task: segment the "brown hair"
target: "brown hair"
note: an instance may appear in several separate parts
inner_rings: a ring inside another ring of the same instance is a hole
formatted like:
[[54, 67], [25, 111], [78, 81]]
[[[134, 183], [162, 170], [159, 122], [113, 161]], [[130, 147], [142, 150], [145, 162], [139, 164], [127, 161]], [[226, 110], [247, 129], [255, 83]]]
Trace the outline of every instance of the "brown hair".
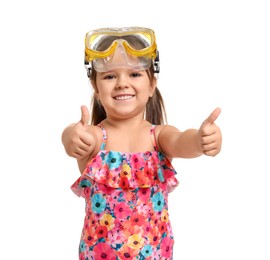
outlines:
[[[149, 97], [148, 101], [146, 105], [145, 115], [145, 119], [151, 123], [157, 125], [164, 124], [167, 120], [165, 108], [163, 99], [161, 94], [158, 88], [156, 86], [153, 96]], [[92, 107], [91, 118], [91, 124], [96, 125], [98, 124], [107, 117], [105, 110], [101, 103], [96, 97], [94, 92], [91, 103]], [[145, 47], [145, 43], [141, 42], [138, 38], [131, 35], [129, 35], [128, 43], [132, 43], [133, 47]], [[100, 44], [98, 49], [102, 51], [103, 50], [108, 48], [111, 43], [113, 39], [111, 35], [110, 37], [108, 37]], [[148, 76], [151, 82], [153, 81], [155, 76], [154, 73], [154, 68], [153, 63], [147, 71]], [[95, 84], [92, 84], [96, 86], [96, 72], [92, 65], [91, 72], [89, 76], [90, 80]]]

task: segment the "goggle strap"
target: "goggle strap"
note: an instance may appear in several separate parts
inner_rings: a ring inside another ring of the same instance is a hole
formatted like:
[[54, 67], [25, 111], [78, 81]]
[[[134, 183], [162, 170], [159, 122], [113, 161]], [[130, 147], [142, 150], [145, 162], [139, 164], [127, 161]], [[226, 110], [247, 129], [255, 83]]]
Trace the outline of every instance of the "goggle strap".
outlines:
[[90, 79], [91, 75], [92, 65], [91, 67], [91, 62], [88, 62], [85, 58], [84, 62], [85, 70], [86, 68], [88, 78]]
[[153, 61], [154, 73], [159, 73], [160, 71], [160, 65], [159, 52], [160, 51], [156, 50], [156, 56], [154, 60]]

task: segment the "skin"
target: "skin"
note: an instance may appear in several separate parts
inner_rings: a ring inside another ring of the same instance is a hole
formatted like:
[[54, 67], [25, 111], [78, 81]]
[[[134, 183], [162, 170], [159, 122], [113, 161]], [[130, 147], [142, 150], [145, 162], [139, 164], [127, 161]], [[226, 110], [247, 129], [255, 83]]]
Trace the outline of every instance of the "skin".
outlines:
[[[104, 107], [107, 117], [101, 124], [106, 129], [108, 138], [105, 149], [123, 152], [134, 152], [153, 151], [154, 149], [149, 133], [151, 125], [148, 121], [144, 120], [144, 116], [145, 106], [149, 97], [153, 95], [157, 83], [155, 79], [151, 82], [145, 70], [135, 71], [125, 67], [120, 67], [104, 73], [97, 73], [96, 85], [93, 81], [92, 83], [97, 97]], [[216, 108], [202, 123], [199, 129], [189, 129], [182, 132], [173, 126], [167, 125], [160, 125], [156, 127], [155, 135], [159, 150], [163, 152], [168, 158], [194, 158], [202, 155], [215, 156], [221, 151], [222, 137], [221, 132], [219, 128], [215, 123], [221, 111], [220, 108]], [[62, 142], [68, 155], [77, 159], [78, 165], [81, 172], [84, 170], [88, 161], [99, 152], [102, 141], [102, 132], [100, 127], [89, 125], [90, 115], [86, 106], [81, 106], [81, 117], [80, 121], [65, 128], [62, 135]]]

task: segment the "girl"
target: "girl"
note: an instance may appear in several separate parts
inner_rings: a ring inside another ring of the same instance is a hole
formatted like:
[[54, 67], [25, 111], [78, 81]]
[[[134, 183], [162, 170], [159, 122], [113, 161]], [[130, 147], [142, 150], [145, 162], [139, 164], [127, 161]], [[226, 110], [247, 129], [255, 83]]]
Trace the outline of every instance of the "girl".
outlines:
[[216, 108], [202, 124], [199, 129], [189, 129], [183, 132], [172, 126], [164, 124], [166, 116], [162, 98], [158, 89], [155, 74], [159, 72], [159, 58], [154, 33], [151, 29], [138, 27], [127, 28], [105, 28], [92, 31], [87, 34], [85, 40], [85, 65], [94, 90], [92, 104], [91, 125], [87, 124], [90, 120], [90, 114], [86, 106], [81, 107], [82, 116], [80, 121], [67, 127], [62, 133], [62, 141], [68, 155], [76, 158], [82, 175], [71, 187], [76, 194], [85, 198], [86, 202], [86, 211], [79, 249], [79, 260], [102, 259], [116, 260], [129, 259], [150, 259], [154, 260], [167, 259], [173, 259], [173, 246], [174, 242], [172, 229], [168, 214], [168, 194], [179, 184], [175, 176], [176, 172], [171, 163], [172, 158], [194, 158], [202, 155], [215, 156], [220, 152], [222, 140], [220, 129], [215, 123], [220, 113], [220, 109]]

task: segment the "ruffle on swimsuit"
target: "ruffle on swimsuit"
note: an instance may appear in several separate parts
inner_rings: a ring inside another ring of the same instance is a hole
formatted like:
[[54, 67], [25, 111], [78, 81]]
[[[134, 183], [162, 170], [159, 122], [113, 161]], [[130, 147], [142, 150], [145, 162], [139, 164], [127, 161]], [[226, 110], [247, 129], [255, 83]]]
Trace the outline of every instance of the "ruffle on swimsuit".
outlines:
[[82, 175], [71, 187], [71, 188], [76, 195], [84, 197], [84, 188], [92, 185], [89, 179], [104, 185], [110, 188], [135, 189], [138, 188], [146, 188], [157, 185], [161, 183], [166, 184], [168, 192], [171, 192], [179, 183], [175, 176], [176, 172], [173, 167], [169, 159], [162, 153], [157, 150], [157, 147], [154, 134], [155, 126], [153, 125], [151, 129], [151, 136], [155, 150], [155, 151], [140, 152], [134, 153], [112, 151], [104, 150], [107, 136], [104, 128], [102, 128], [103, 134], [103, 142], [100, 151], [88, 163]]

